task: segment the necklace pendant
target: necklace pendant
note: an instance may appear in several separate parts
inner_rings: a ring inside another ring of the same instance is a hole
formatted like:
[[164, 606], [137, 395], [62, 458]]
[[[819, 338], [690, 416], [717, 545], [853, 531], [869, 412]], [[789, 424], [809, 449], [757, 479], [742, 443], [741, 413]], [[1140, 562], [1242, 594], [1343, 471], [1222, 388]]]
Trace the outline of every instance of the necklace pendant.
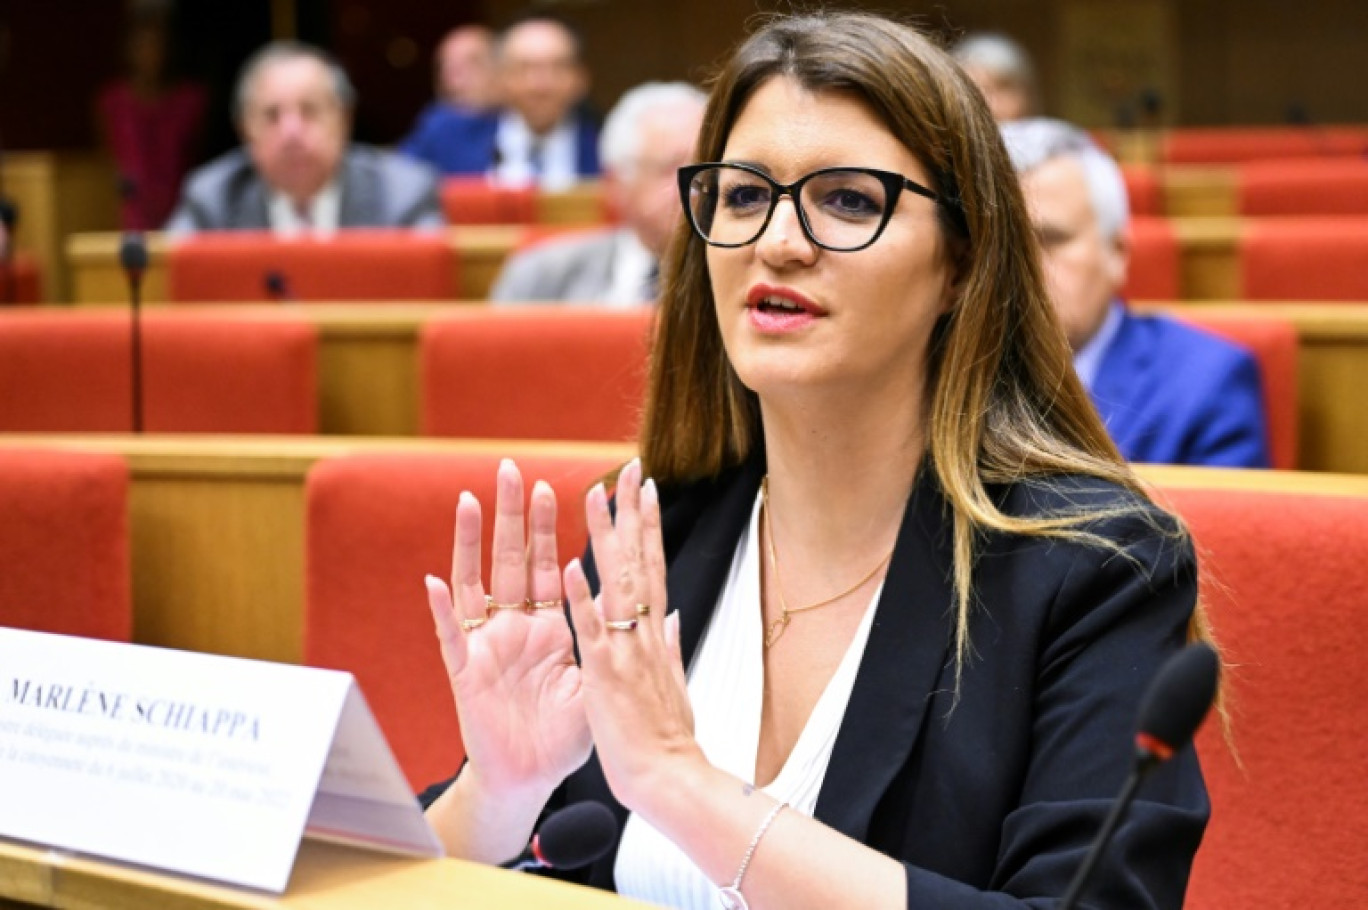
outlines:
[[764, 645], [767, 650], [770, 647], [775, 643], [785, 630], [791, 619], [791, 615], [788, 610], [784, 610], [779, 618], [772, 622], [768, 628], [765, 636]]

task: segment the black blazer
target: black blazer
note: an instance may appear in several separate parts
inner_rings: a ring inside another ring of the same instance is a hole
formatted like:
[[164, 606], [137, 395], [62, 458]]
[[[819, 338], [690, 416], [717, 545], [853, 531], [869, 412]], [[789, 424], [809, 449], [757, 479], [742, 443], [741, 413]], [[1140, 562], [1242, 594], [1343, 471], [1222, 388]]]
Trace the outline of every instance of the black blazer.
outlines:
[[[1127, 514], [1095, 520], [1087, 527], [1122, 549], [997, 534], [980, 539], [975, 572], [970, 654], [956, 693], [950, 514], [933, 472], [922, 470], [906, 510], [862, 661], [816, 807], [816, 819], [906, 864], [908, 906], [946, 910], [1052, 906], [1062, 895], [1132, 764], [1134, 723], [1142, 692], [1164, 658], [1182, 647], [1197, 591], [1192, 548], [1168, 517], [1109, 483], [1073, 478], [1015, 484], [996, 491], [999, 505], [1014, 516], [1127, 507]], [[1210, 809], [1195, 755], [1190, 746], [1149, 777], [1082, 904], [1091, 908], [1181, 908], [1189, 870]], [[680, 610], [683, 660], [689, 662], [718, 599], [765, 470], [758, 458], [717, 480], [662, 492], [670, 608]], [[607, 803], [624, 822], [628, 813], [613, 799], [595, 755], [559, 788], [546, 810], [590, 798]], [[612, 889], [615, 852], [569, 879]], [[445, 786], [424, 793], [425, 805]]]

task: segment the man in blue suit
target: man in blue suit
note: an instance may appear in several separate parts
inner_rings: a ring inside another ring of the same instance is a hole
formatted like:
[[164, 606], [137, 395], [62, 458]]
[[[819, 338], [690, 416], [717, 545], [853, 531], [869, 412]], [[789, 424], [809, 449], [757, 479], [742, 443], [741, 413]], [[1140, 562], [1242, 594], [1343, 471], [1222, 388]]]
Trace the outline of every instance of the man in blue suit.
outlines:
[[1129, 210], [1123, 177], [1114, 160], [1095, 146], [1085, 133], [1061, 121], [1039, 118], [1002, 124], [1004, 138], [1019, 175], [1041, 246], [1048, 289], [1072, 349], [1076, 369], [1123, 455], [1131, 461], [1233, 467], [1268, 467], [1271, 462], [1258, 366], [1251, 354], [1239, 346], [1163, 316], [1139, 316], [1128, 312], [1118, 295], [1126, 279]]
[[516, 21], [504, 31], [497, 46], [497, 68], [505, 108], [489, 112], [461, 110], [445, 105], [433, 105], [424, 112], [411, 135], [402, 142], [401, 151], [429, 163], [445, 174], [485, 174], [498, 183], [509, 185], [536, 185], [546, 189], [562, 189], [584, 178], [598, 175], [597, 127], [581, 109], [588, 87], [588, 73], [582, 61], [579, 37], [566, 21], [544, 14], [533, 14]]

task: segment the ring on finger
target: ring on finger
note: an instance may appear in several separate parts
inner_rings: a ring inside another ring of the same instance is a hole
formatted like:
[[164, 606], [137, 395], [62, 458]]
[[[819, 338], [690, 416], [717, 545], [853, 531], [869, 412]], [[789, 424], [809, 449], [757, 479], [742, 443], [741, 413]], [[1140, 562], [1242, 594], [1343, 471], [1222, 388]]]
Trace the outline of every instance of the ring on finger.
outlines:
[[564, 610], [564, 601], [562, 597], [550, 600], [533, 600], [529, 601], [529, 609], [534, 611], [537, 610]]
[[604, 624], [606, 628], [612, 631], [635, 631], [638, 625], [638, 619], [634, 618], [625, 620], [606, 620]]
[[473, 631], [480, 628], [488, 621], [488, 617], [482, 617], [462, 619], [460, 622], [461, 629], [466, 632]]
[[531, 601], [527, 599], [513, 602], [495, 602], [491, 595], [486, 595], [485, 600], [487, 612], [498, 610], [513, 610], [526, 611], [531, 609]]
[[651, 611], [650, 605], [643, 603], [638, 603], [635, 607], [635, 612], [638, 617], [644, 617], [649, 615]]

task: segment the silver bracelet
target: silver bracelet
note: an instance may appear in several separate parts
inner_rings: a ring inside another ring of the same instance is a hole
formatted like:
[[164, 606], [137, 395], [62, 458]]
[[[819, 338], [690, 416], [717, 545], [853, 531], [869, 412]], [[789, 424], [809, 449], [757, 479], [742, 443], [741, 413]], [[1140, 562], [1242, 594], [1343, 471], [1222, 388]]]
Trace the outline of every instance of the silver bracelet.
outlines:
[[763, 819], [752, 838], [731, 886], [719, 886], [718, 898], [723, 910], [749, 910], [748, 902], [740, 890], [741, 884], [758, 844], [777, 816], [788, 804], [782, 801], [774, 806]]

